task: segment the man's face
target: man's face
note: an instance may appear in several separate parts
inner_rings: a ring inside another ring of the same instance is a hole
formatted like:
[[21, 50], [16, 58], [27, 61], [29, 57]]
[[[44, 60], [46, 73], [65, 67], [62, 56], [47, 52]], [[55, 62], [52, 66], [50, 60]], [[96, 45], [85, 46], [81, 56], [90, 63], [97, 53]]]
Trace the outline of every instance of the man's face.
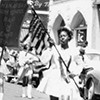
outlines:
[[63, 44], [69, 43], [68, 42], [68, 38], [69, 40], [68, 34], [64, 31], [62, 31], [59, 36], [60, 43]]

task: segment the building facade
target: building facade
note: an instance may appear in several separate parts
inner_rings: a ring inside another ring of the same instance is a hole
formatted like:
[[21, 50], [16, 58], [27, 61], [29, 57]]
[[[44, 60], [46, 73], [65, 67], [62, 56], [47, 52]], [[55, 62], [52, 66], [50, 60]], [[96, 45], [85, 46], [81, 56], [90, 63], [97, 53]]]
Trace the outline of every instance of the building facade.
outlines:
[[74, 34], [72, 42], [70, 44], [71, 47], [75, 47], [82, 44], [84, 41], [88, 41], [88, 47], [92, 49], [100, 50], [100, 44], [99, 46], [100, 40], [100, 0], [50, 0], [49, 15], [48, 30], [50, 33], [50, 34], [54, 39], [57, 44], [59, 44], [58, 38], [57, 31], [60, 27], [64, 26], [72, 30]]

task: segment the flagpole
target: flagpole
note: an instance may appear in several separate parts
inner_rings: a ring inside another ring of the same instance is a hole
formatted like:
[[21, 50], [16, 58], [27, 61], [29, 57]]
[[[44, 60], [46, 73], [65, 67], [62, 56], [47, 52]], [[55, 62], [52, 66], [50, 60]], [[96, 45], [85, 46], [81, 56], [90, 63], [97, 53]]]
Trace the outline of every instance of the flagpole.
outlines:
[[[35, 14], [36, 14], [41, 23], [43, 27], [43, 30], [44, 28], [46, 32], [50, 39], [52, 39], [50, 35], [45, 28], [44, 24], [42, 22], [38, 16], [39, 15], [35, 12], [34, 7], [32, 4], [32, 10], [34, 13]], [[67, 69], [68, 72], [70, 72], [68, 68], [68, 67], [65, 62], [61, 56], [61, 55], [58, 50], [54, 42], [53, 44], [60, 57], [62, 61]]]
[[[52, 39], [50, 35], [47, 31], [44, 25], [38, 15], [35, 11], [34, 8], [34, 3], [35, 5], [34, 1], [31, 5], [31, 9], [33, 12], [31, 13], [34, 13], [37, 17], [41, 23], [43, 28], [46, 32], [49, 38]], [[67, 69], [68, 72], [70, 72], [68, 68], [68, 67], [65, 62], [61, 56], [61, 55], [56, 46], [54, 42], [53, 44], [60, 57], [62, 61]], [[29, 47], [26, 54], [26, 56], [29, 51], [31, 44], [31, 38], [30, 40]], [[29, 34], [30, 34], [30, 33], [29, 32]]]

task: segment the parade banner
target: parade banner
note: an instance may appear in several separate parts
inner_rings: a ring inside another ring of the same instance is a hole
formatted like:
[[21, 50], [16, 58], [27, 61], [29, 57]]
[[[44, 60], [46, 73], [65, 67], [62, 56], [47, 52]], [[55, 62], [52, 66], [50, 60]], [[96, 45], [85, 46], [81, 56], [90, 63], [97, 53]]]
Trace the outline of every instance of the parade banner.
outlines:
[[34, 4], [35, 11], [36, 10], [48, 11], [49, 9], [49, 0], [33, 0]]
[[[33, 0], [34, 4], [34, 9], [40, 11], [49, 11], [49, 1], [51, 0]], [[48, 16], [47, 14], [38, 14], [42, 21], [45, 27], [47, 28]]]
[[0, 46], [3, 46], [4, 45], [8, 47], [18, 47], [19, 45], [19, 38], [20, 30], [24, 16], [26, 12], [28, 7], [27, 2], [27, 0], [2, 0], [0, 4]]

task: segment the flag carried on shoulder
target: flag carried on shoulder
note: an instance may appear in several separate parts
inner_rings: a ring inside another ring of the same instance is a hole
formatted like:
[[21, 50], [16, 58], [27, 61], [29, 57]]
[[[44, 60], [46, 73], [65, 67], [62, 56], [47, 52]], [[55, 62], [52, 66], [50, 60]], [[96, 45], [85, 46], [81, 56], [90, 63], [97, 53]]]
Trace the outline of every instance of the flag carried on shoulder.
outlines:
[[47, 41], [49, 37], [47, 31], [47, 30], [44, 26], [41, 20], [38, 15], [32, 7], [32, 19], [30, 23], [29, 30], [28, 34], [26, 35], [22, 41], [22, 42], [26, 42], [27, 39], [29, 43], [30, 41], [29, 45], [30, 44], [31, 47], [35, 47], [37, 54], [41, 55], [41, 54], [43, 50], [46, 46], [45, 43], [47, 42], [49, 41]]

